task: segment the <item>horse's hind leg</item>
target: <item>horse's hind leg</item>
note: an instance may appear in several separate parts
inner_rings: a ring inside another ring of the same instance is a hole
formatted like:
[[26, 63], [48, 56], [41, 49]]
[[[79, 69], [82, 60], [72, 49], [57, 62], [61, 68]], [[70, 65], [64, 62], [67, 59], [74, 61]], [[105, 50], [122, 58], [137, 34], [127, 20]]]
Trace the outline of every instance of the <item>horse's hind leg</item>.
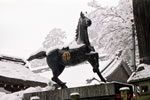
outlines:
[[58, 77], [63, 71], [65, 67], [65, 66], [60, 65], [58, 66], [59, 65], [55, 66], [55, 69], [52, 69], [53, 75], [52, 80], [58, 84], [60, 86], [62, 87], [60, 88], [67, 88], [66, 83], [62, 82]]
[[57, 77], [55, 76], [51, 79], [58, 84], [61, 88], [69, 88], [65, 85], [67, 84], [63, 82]]

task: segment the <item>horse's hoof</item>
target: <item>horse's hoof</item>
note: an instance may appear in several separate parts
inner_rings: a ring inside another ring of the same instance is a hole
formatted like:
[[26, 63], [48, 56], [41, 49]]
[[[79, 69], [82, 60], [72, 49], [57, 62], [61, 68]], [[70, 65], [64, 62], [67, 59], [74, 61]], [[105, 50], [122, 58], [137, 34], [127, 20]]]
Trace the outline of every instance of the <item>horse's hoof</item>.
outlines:
[[65, 88], [69, 88], [66, 86], [67, 85], [63, 86], [63, 90]]
[[64, 89], [64, 88], [68, 88], [66, 85], [66, 83], [63, 83], [61, 87]]
[[106, 78], [102, 80], [105, 84], [106, 83], [108, 82]]

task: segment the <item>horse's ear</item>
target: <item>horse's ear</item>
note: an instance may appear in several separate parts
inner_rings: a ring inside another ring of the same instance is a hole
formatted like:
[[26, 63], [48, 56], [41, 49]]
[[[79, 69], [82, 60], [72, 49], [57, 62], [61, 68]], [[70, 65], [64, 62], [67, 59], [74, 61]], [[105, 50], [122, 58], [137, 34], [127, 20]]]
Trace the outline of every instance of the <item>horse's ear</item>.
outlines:
[[80, 17], [84, 18], [84, 15], [82, 11], [80, 14]]

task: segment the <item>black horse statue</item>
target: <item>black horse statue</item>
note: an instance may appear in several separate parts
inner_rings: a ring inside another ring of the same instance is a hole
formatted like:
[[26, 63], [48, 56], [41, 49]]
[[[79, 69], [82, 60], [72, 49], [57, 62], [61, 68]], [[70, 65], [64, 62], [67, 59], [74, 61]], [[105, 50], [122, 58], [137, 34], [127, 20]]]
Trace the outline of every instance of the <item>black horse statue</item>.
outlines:
[[66, 83], [62, 82], [58, 77], [63, 71], [66, 65], [67, 66], [71, 66], [76, 65], [82, 62], [87, 61], [91, 64], [93, 68], [93, 72], [97, 74], [103, 82], [106, 82], [102, 75], [101, 74], [99, 70], [99, 57], [98, 53], [94, 52], [90, 52], [94, 50], [90, 44], [88, 39], [85, 35], [86, 38], [84, 39], [79, 33], [80, 32], [84, 32], [80, 34], [86, 34], [87, 36], [87, 33], [84, 33], [85, 32], [87, 32], [87, 27], [91, 25], [91, 20], [86, 17], [83, 13], [81, 13], [77, 29], [77, 39], [80, 38], [80, 42], [84, 43], [83, 44], [83, 45], [77, 48], [72, 49], [68, 47], [60, 49], [54, 49], [47, 53], [45, 51], [41, 51], [37, 53], [34, 55], [31, 56], [26, 60], [30, 61], [34, 59], [41, 59], [45, 57], [46, 57], [48, 66], [52, 69], [53, 76], [52, 79], [55, 82], [62, 88], [67, 88]]

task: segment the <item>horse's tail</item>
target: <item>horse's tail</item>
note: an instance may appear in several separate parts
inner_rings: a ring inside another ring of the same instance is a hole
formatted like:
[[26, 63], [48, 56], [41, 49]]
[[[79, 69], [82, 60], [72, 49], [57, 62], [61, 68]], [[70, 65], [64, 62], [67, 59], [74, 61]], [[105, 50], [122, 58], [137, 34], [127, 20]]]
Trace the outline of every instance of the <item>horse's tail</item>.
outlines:
[[30, 61], [34, 59], [42, 59], [47, 56], [45, 51], [41, 51], [31, 56], [26, 60], [29, 61]]

